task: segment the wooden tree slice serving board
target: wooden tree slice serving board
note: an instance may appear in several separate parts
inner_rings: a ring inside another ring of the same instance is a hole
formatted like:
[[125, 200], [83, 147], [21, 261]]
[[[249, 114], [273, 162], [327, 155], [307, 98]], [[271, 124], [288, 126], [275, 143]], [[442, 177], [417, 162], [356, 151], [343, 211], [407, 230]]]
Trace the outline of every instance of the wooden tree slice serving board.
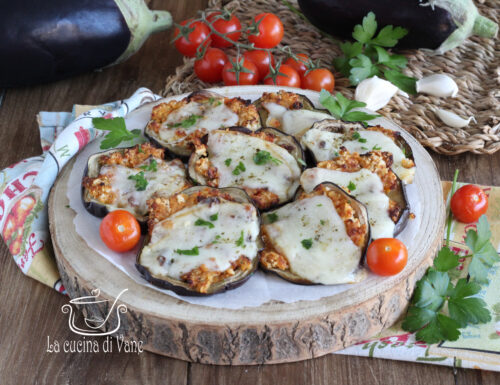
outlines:
[[[377, 334], [394, 323], [405, 311], [417, 280], [425, 273], [442, 241], [445, 218], [445, 210], [440, 179], [431, 157], [415, 139], [403, 132], [413, 151], [418, 171], [416, 188], [421, 206], [420, 227], [409, 250], [409, 259], [406, 268], [396, 276], [363, 282], [341, 293], [313, 301], [299, 301], [292, 303], [273, 301], [257, 307], [248, 307], [236, 310], [191, 304], [137, 283], [89, 247], [76, 231], [73, 222], [76, 213], [68, 208], [67, 187], [69, 177], [74, 161], [70, 162], [62, 172], [52, 190], [49, 202], [50, 229], [57, 262], [63, 283], [71, 299], [90, 295], [94, 289], [100, 289], [100, 298], [110, 300], [81, 307], [85, 316], [105, 319], [115, 299], [124, 288], [129, 289], [120, 298], [120, 302], [126, 305], [127, 313], [112, 313], [105, 327], [108, 331], [120, 326], [116, 334], [137, 341], [142, 341], [146, 350], [188, 361], [222, 365], [267, 364], [297, 361], [320, 356], [346, 347]], [[270, 87], [232, 87], [214, 90], [225, 95], [249, 98], [266, 91], [275, 90]], [[316, 103], [319, 94], [301, 90]], [[384, 120], [383, 125], [390, 126], [395, 124]]]

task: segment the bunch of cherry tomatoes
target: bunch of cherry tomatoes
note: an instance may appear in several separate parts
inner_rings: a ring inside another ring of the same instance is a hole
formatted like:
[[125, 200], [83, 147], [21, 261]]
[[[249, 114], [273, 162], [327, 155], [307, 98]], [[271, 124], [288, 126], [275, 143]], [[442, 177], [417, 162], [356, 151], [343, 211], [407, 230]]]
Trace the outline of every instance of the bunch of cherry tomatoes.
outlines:
[[[212, 13], [207, 16], [203, 14], [201, 19], [189, 19], [180, 23], [174, 32], [174, 44], [178, 51], [185, 56], [197, 58], [194, 65], [194, 70], [199, 79], [208, 83], [215, 83], [223, 81], [225, 85], [254, 85], [260, 83], [271, 85], [288, 86], [319, 91], [325, 89], [332, 92], [335, 82], [332, 72], [313, 63], [305, 53], [293, 54], [288, 48], [276, 48], [283, 38], [284, 30], [281, 20], [275, 15], [271, 13], [261, 13], [255, 17], [251, 26], [245, 30], [248, 43], [239, 41], [243, 32], [240, 20], [233, 14], [225, 11]], [[239, 54], [234, 58], [229, 58], [223, 49], [236, 46]], [[283, 62], [274, 59], [273, 51], [283, 52], [289, 57]], [[240, 54], [240, 48], [245, 50]]]

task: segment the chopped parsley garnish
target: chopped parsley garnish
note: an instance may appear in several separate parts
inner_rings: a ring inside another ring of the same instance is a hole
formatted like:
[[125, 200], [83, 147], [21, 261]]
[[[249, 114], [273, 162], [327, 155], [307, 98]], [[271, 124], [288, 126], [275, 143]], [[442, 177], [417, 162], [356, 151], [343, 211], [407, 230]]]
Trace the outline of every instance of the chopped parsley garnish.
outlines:
[[301, 242], [302, 246], [306, 249], [310, 249], [312, 246], [312, 241], [313, 243], [312, 239], [303, 239]]
[[214, 224], [208, 221], [204, 220], [200, 218], [198, 218], [195, 222], [195, 226], [207, 226], [209, 228], [213, 228], [215, 227]]
[[245, 232], [241, 231], [241, 234], [237, 241], [234, 243], [239, 247], [240, 247], [244, 245], [244, 233]]
[[143, 150], [141, 145], [137, 146], [137, 148], [139, 153], [144, 153], [144, 150]]
[[270, 162], [274, 163], [274, 164], [278, 165], [282, 163], [282, 161], [278, 159], [273, 157], [268, 151], [257, 151], [253, 157], [253, 160], [255, 164], [260, 165], [264, 165]]
[[218, 213], [217, 213], [215, 214], [214, 214], [209, 217], [211, 221], [216, 221], [218, 218]]
[[367, 139], [361, 137], [360, 133], [358, 132], [354, 132], [352, 136], [352, 138], [356, 140], [361, 143], [366, 143], [367, 141]]
[[191, 256], [195, 256], [199, 255], [199, 250], [197, 246], [196, 246], [191, 249], [177, 249], [174, 251], [178, 254]]
[[137, 191], [144, 191], [146, 188], [148, 184], [148, 182], [145, 178], [144, 175], [144, 171], [142, 171], [137, 174], [133, 175], [131, 175], [127, 178], [135, 181], [135, 187]]
[[361, 149], [364, 150], [368, 150], [368, 148], [364, 146], [362, 146]]
[[266, 216], [266, 217], [269, 222], [269, 223], [273, 223], [277, 221], [278, 220], [278, 216], [277, 213], [271, 213]]
[[232, 172], [233, 175], [240, 175], [240, 173], [246, 171], [246, 168], [244, 164], [240, 161], [236, 167]]
[[181, 122], [170, 125], [170, 127], [176, 128], [177, 127], [188, 128], [194, 125], [198, 119], [204, 118], [202, 117], [204, 116], [196, 115], [194, 114], [185, 119]]
[[318, 207], [322, 207], [324, 205], [320, 203], [320, 204], [315, 205]]
[[377, 151], [382, 149], [381, 148], [381, 147], [376, 144], [376, 145], [373, 146], [372, 149], [373, 150]]
[[232, 159], [231, 158], [227, 158], [224, 162], [225, 165], [229, 167], [231, 163]]
[[320, 220], [320, 224], [323, 225], [325, 225], [326, 221], [325, 223], [325, 220]]
[[146, 171], [151, 171], [156, 172], [157, 170], [157, 162], [155, 159], [151, 159], [149, 164], [147, 165], [140, 166], [139, 168]]
[[349, 186], [347, 186], [350, 191], [354, 191], [356, 188], [356, 186], [351, 180], [348, 185]]

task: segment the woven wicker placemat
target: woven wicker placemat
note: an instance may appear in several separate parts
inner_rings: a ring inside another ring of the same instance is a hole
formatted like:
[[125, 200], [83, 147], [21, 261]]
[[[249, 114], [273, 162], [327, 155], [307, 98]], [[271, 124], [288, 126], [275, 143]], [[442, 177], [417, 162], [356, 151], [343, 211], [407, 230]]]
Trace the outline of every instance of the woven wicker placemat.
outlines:
[[[460, 90], [457, 98], [440, 98], [421, 94], [408, 98], [396, 95], [387, 106], [379, 112], [412, 133], [421, 143], [439, 153], [451, 155], [467, 152], [482, 154], [492, 154], [500, 149], [500, 38], [488, 39], [472, 37], [459, 47], [439, 56], [432, 56], [421, 50], [410, 50], [402, 52], [409, 59], [406, 74], [418, 78], [435, 73], [445, 73], [454, 78]], [[277, 0], [210, 0], [209, 9], [219, 8], [223, 5], [236, 13], [244, 25], [248, 25], [251, 19], [257, 14], [263, 12], [272, 12], [278, 14], [286, 28], [282, 44], [290, 46], [295, 53], [305, 52], [314, 60], [321, 59], [322, 65], [331, 67], [332, 59], [341, 54], [340, 48], [328, 38], [322, 36], [316, 28], [303, 20]], [[184, 64], [178, 67], [175, 74], [169, 77], [162, 92], [164, 96], [182, 93], [213, 86], [200, 81], [193, 73], [193, 59], [185, 59]], [[474, 116], [478, 122], [461, 129], [448, 127], [438, 119], [434, 112], [437, 107], [452, 111], [463, 117]], [[500, 9], [498, 0], [477, 0], [476, 4], [481, 14], [497, 22], [500, 18]], [[348, 80], [336, 72], [336, 89], [352, 99], [355, 88], [348, 86]], [[292, 0], [292, 4], [297, 6], [296, 1]]]

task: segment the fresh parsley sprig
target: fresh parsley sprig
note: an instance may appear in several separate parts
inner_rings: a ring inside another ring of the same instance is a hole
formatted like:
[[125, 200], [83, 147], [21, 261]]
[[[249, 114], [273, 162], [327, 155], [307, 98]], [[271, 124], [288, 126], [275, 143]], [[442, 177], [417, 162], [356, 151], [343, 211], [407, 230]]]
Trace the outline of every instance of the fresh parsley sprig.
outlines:
[[[459, 264], [459, 257], [449, 248], [449, 238], [451, 231], [451, 216], [448, 220], [446, 245], [440, 250], [431, 267], [417, 284], [407, 315], [402, 324], [404, 330], [416, 333], [416, 339], [429, 343], [436, 343], [443, 340], [453, 341], [458, 339], [461, 333], [459, 329], [471, 324], [485, 323], [491, 321], [491, 315], [483, 299], [475, 297], [481, 290], [480, 283], [488, 283], [487, 274], [492, 265], [500, 259], [490, 240], [491, 236], [490, 228], [485, 215], [482, 215], [477, 224], [477, 230], [469, 230], [465, 240], [472, 253], [466, 256], [472, 258], [468, 270], [470, 279], [460, 278], [454, 286], [451, 280], [452, 270], [457, 268]], [[451, 195], [455, 193], [458, 170], [455, 173]], [[443, 309], [448, 309], [447, 314]]]
[[270, 162], [276, 164], [274, 165], [278, 165], [282, 163], [283, 162], [279, 159], [275, 158], [267, 151], [258, 151], [254, 154], [253, 159], [254, 163], [258, 165], [264, 165]]
[[141, 133], [141, 129], [135, 129], [130, 131], [126, 129], [125, 120], [122, 116], [109, 119], [101, 118], [93, 118], [92, 122], [95, 128], [99, 130], [108, 131], [100, 145], [100, 149], [106, 149], [115, 148], [123, 142], [132, 141], [140, 137]]
[[137, 174], [133, 175], [131, 175], [127, 178], [130, 180], [134, 180], [135, 182], [135, 187], [137, 191], [142, 191], [146, 190], [148, 183], [147, 179], [145, 178], [144, 171], [142, 171]]
[[369, 12], [363, 19], [361, 24], [355, 26], [352, 36], [357, 42], [345, 42], [339, 45], [344, 55], [335, 59], [334, 62], [336, 69], [349, 79], [352, 85], [356, 85], [365, 79], [374, 76], [382, 76], [402, 90], [410, 94], [416, 94], [416, 79], [405, 75], [400, 71], [407, 66], [407, 59], [402, 55], [392, 54], [385, 49], [395, 47], [399, 40], [405, 36], [408, 32], [405, 28], [389, 25], [384, 27], [376, 34], [378, 25], [373, 12]]
[[369, 114], [362, 111], [352, 110], [356, 108], [365, 107], [366, 103], [348, 99], [340, 93], [338, 93], [334, 96], [329, 92], [323, 89], [320, 93], [319, 102], [336, 118], [346, 121], [361, 122], [366, 126], [368, 125], [367, 121], [374, 119], [380, 116], [380, 115]]

